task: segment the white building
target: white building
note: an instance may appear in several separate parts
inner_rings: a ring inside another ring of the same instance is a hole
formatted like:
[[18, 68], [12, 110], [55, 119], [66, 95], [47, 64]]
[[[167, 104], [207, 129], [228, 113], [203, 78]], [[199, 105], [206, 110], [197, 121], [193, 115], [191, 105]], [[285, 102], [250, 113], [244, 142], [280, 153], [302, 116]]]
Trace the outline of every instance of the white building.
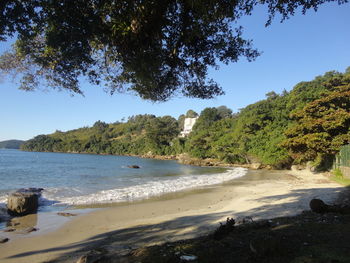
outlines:
[[183, 129], [180, 134], [180, 137], [185, 137], [189, 135], [192, 130], [193, 127], [195, 123], [198, 118], [199, 117], [194, 117], [196, 118], [185, 118], [184, 123], [184, 125]]

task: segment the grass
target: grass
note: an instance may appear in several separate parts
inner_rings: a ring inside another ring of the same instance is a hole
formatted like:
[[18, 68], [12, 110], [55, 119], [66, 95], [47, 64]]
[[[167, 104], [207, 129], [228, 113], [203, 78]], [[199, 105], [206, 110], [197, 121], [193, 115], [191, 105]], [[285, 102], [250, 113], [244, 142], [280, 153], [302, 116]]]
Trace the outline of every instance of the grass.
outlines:
[[338, 168], [332, 171], [333, 176], [330, 177], [330, 179], [344, 186], [350, 186], [350, 178], [348, 178], [344, 177], [340, 169]]

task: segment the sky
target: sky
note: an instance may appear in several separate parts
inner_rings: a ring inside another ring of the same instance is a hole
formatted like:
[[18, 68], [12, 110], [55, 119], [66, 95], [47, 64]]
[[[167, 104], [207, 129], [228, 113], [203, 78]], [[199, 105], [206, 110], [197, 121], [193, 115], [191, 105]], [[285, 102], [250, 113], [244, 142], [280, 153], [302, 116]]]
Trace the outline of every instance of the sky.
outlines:
[[[19, 139], [26, 140], [40, 134], [48, 134], [58, 130], [65, 131], [85, 126], [91, 126], [98, 120], [110, 123], [138, 114], [153, 114], [157, 116], [171, 115], [176, 118], [191, 108], [199, 113], [206, 107], [216, 107], [224, 105], [230, 108], [235, 112], [242, 108], [265, 98], [265, 94], [272, 90], [280, 94], [284, 89], [289, 91], [299, 82], [312, 80], [317, 76], [332, 70], [343, 72], [350, 66], [350, 36], [349, 32], [350, 20], [350, 4], [338, 6], [335, 2], [320, 6], [317, 12], [309, 10], [304, 16], [299, 13], [282, 23], [277, 18], [267, 29], [264, 25], [267, 19], [267, 13], [263, 8], [259, 8], [250, 16], [240, 20], [239, 24], [244, 26], [244, 38], [253, 40], [253, 46], [264, 53], [253, 62], [248, 62], [243, 58], [235, 64], [221, 65], [219, 70], [210, 70], [209, 76], [219, 83], [223, 88], [225, 95], [209, 100], [183, 98], [174, 98], [167, 102], [157, 103], [142, 100], [135, 96], [124, 94], [118, 94], [110, 95], [104, 92], [102, 87], [92, 86], [85, 82], [80, 83], [86, 97], [78, 95], [72, 96], [68, 92], [51, 90], [46, 92], [41, 91], [27, 92], [18, 90], [16, 85], [7, 79], [0, 81], [0, 141], [12, 139]], [[9, 48], [10, 42], [0, 42], [0, 53]]]

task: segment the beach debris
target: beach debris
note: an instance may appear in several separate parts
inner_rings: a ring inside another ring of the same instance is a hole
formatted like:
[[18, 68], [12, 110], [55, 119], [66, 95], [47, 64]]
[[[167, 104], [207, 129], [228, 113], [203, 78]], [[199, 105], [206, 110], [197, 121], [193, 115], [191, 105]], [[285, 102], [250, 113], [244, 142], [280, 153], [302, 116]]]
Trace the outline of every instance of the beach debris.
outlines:
[[245, 216], [247, 217], [241, 217], [237, 219], [236, 218], [236, 223], [239, 224], [249, 224], [254, 222], [253, 218], [249, 216]]
[[5, 243], [9, 241], [9, 239], [5, 237], [0, 237], [0, 243]]
[[137, 165], [128, 165], [127, 167], [129, 168], [138, 169], [141, 167]]
[[184, 261], [192, 261], [197, 260], [198, 257], [194, 255], [184, 255], [180, 256], [180, 259]]
[[66, 212], [59, 212], [56, 214], [62, 216], [66, 217], [77, 216], [77, 214], [70, 213]]
[[38, 231], [40, 229], [33, 227], [29, 227], [22, 230], [18, 231], [16, 231], [16, 233], [23, 234], [28, 234], [32, 232]]
[[214, 231], [213, 236], [215, 240], [219, 240], [226, 236], [231, 232], [233, 231], [235, 223], [235, 220], [232, 218], [230, 218], [228, 217], [225, 224], [220, 223], [220, 226]]
[[44, 188], [24, 188], [16, 191], [17, 192], [11, 193], [8, 197], [7, 210], [10, 215], [15, 216], [22, 216], [24, 215], [36, 213], [38, 208], [38, 199], [41, 194], [42, 189]]

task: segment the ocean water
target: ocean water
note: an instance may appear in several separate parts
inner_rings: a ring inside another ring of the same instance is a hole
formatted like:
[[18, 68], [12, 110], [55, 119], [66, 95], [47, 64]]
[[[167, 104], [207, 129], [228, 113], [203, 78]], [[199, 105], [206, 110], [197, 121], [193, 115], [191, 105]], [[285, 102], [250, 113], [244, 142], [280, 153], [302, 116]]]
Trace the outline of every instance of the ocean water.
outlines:
[[[164, 194], [186, 190], [206, 187], [223, 183], [245, 175], [247, 170], [243, 168], [226, 169], [222, 168], [198, 167], [179, 164], [175, 161], [165, 161], [125, 156], [114, 156], [82, 154], [27, 152], [16, 150], [0, 149], [0, 205], [5, 205], [8, 193], [20, 188], [35, 187], [45, 188], [40, 201], [42, 206], [50, 207], [76, 205], [82, 205], [141, 200]], [[130, 165], [138, 165], [141, 169], [133, 169], [126, 167]]]

